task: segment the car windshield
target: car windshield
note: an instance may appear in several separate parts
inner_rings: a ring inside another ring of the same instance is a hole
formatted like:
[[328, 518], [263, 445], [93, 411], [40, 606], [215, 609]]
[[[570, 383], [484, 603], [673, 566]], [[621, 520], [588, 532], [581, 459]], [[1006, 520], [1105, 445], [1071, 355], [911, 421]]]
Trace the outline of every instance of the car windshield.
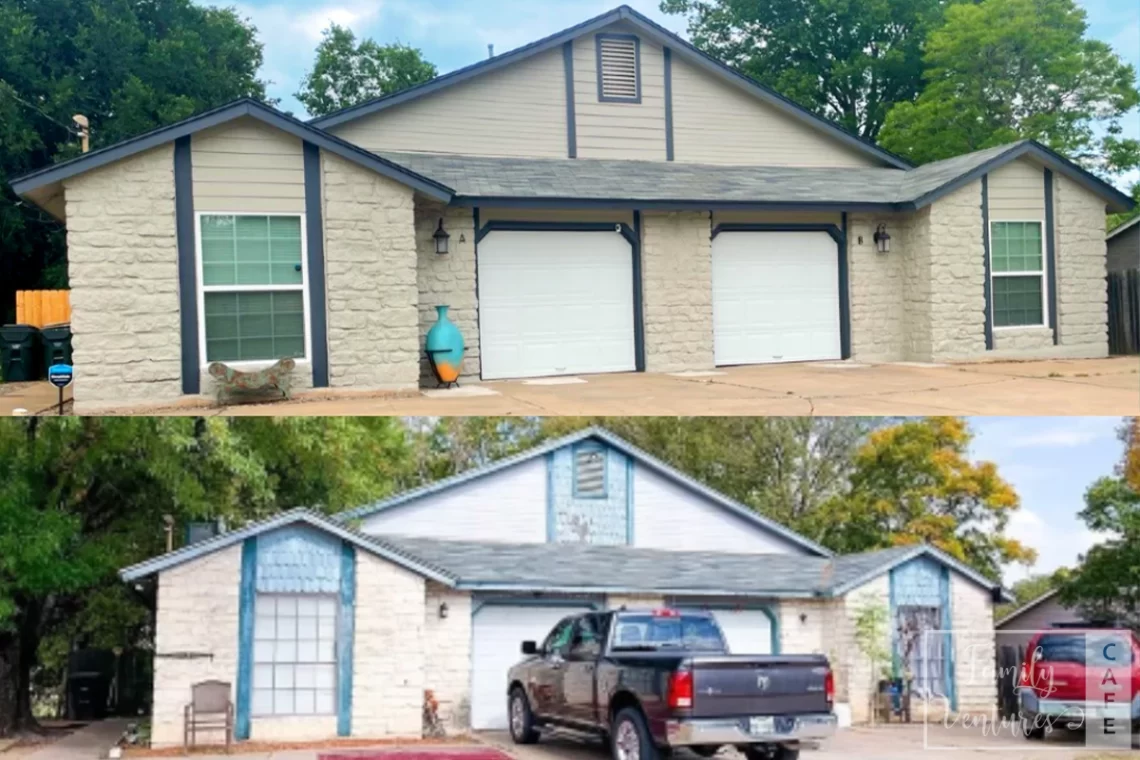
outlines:
[[[1041, 662], [1070, 663], [1086, 665], [1086, 652], [1099, 652], [1109, 643], [1120, 638], [1098, 633], [1066, 633], [1064, 634], [1045, 634], [1039, 640], [1035, 651], [1036, 659]], [[1131, 651], [1125, 649], [1123, 662], [1131, 663]]]
[[611, 648], [615, 651], [653, 651], [661, 649], [677, 649], [691, 651], [704, 651], [723, 652], [725, 648], [719, 629], [710, 617], [703, 615], [674, 614], [660, 615], [647, 613], [643, 614], [622, 615], [616, 619], [617, 625]]

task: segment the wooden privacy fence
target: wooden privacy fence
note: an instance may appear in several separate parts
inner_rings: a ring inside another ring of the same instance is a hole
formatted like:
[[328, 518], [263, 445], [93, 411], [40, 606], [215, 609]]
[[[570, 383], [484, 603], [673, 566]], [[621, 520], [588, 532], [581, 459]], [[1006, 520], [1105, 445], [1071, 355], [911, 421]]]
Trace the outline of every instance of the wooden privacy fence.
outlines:
[[1108, 291], [1108, 313], [1109, 349], [1111, 354], [1133, 354], [1140, 353], [1140, 268], [1116, 272], [1110, 272], [1107, 279]]
[[1014, 718], [1020, 713], [1016, 688], [1019, 682], [1020, 668], [1025, 658], [1025, 647], [1008, 645], [1002, 645], [996, 651], [998, 707], [1000, 716], [1004, 718]]
[[16, 291], [16, 323], [30, 325], [40, 328], [50, 325], [70, 322], [71, 312], [68, 290], [40, 290], [36, 291]]

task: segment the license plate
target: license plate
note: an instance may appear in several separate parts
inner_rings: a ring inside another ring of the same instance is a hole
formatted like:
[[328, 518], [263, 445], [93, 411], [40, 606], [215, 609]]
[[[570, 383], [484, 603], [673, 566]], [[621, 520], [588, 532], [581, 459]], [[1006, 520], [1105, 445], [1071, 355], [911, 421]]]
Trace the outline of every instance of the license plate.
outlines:
[[767, 735], [775, 733], [775, 724], [774, 717], [751, 717], [749, 720], [749, 733], [756, 735]]

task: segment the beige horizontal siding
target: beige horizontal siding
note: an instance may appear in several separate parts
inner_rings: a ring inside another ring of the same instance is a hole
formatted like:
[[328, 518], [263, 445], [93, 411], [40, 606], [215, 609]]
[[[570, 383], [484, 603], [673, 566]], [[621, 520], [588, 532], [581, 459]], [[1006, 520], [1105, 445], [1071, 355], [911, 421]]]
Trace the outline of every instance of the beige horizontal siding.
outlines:
[[863, 167], [880, 165], [870, 157], [851, 148], [810, 125], [786, 115], [740, 88], [703, 71], [674, 55], [672, 65], [672, 81], [675, 160], [679, 162], [784, 166], [847, 167]]
[[[666, 146], [663, 49], [641, 38], [640, 45], [641, 103], [599, 102], [597, 77], [596, 36], [592, 34], [575, 39], [573, 49], [577, 154], [579, 158], [666, 160]], [[600, 34], [631, 34], [634, 30], [620, 23], [602, 30]]]
[[504, 209], [480, 208], [480, 224], [485, 224], [490, 221], [526, 221], [549, 222], [600, 222], [633, 224], [633, 211], [600, 209], [586, 210], [559, 209], [555, 210], [531, 209]]
[[1011, 220], [1044, 220], [1045, 213], [1043, 168], [1025, 159], [1021, 159], [1006, 164], [988, 175], [988, 188], [989, 216], [992, 221]]
[[561, 47], [528, 59], [419, 98], [331, 128], [337, 136], [371, 150], [394, 150], [492, 156], [567, 157], [567, 145], [564, 63]]
[[193, 193], [195, 211], [236, 212], [304, 212], [304, 174], [301, 141], [251, 119], [240, 119], [192, 136]]

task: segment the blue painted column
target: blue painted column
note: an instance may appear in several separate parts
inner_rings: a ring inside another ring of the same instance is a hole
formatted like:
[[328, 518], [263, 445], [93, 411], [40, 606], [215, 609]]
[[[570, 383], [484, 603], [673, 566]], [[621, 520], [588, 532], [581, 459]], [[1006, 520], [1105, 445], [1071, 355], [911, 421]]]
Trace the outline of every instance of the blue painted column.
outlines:
[[338, 689], [337, 701], [338, 709], [338, 735], [344, 737], [351, 736], [352, 697], [353, 685], [353, 655], [356, 581], [355, 550], [351, 544], [344, 542], [341, 549], [340, 598], [338, 617], [337, 651]]
[[251, 729], [251, 708], [253, 661], [253, 650], [257, 570], [257, 537], [245, 539], [242, 545], [241, 576], [239, 613], [238, 671], [237, 675], [235, 737], [238, 741], [250, 739]]

